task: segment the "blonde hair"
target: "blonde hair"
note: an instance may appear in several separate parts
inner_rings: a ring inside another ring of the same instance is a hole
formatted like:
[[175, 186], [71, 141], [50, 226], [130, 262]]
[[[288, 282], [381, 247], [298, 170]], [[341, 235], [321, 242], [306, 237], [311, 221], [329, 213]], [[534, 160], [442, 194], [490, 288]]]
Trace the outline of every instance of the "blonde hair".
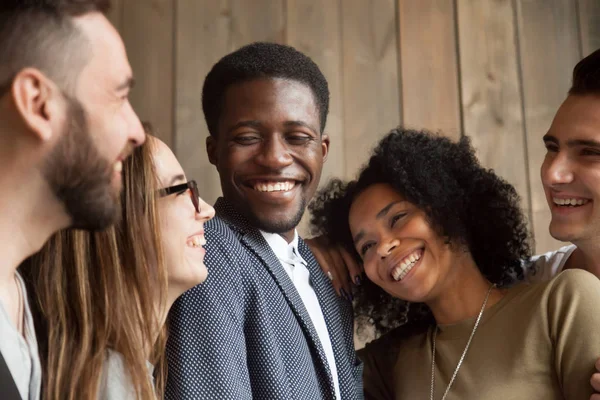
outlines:
[[[162, 395], [165, 382], [165, 361], [166, 328], [162, 324], [163, 316], [158, 313], [166, 306], [167, 286], [167, 272], [163, 257], [156, 200], [158, 180], [152, 157], [153, 146], [150, 137], [143, 146], [138, 147], [124, 163], [121, 202], [122, 215], [118, 223], [105, 231], [92, 233], [78, 230], [67, 230], [56, 233], [40, 252], [26, 261], [22, 267], [28, 278], [38, 310], [37, 318], [44, 375], [43, 398], [48, 399], [96, 399], [108, 350], [119, 352], [123, 357], [125, 368], [140, 400]], [[155, 386], [148, 377], [147, 360], [155, 364]], [[147, 134], [152, 128], [146, 123]]]

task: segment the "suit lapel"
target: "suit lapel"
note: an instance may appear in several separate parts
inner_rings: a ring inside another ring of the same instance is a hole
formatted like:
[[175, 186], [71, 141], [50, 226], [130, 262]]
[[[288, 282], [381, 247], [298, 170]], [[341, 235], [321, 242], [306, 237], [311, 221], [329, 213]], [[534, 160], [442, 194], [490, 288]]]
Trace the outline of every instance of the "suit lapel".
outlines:
[[[332, 379], [327, 360], [319, 338], [311, 319], [297, 290], [278, 259], [260, 232], [249, 224], [245, 218], [240, 214], [224, 199], [220, 197], [215, 204], [215, 209], [218, 215], [227, 222], [230, 227], [241, 235], [241, 242], [260, 259], [266, 269], [274, 280], [297, 319], [304, 333], [318, 368], [324, 373], [330, 394], [334, 391]], [[308, 266], [312, 283], [315, 275], [323, 275], [314, 273], [314, 267]], [[321, 302], [321, 293], [315, 289], [317, 296]], [[330, 327], [330, 321], [326, 318], [326, 325]], [[314, 264], [314, 257], [310, 253], [310, 258]], [[310, 264], [307, 258], [302, 253], [303, 258]], [[300, 238], [299, 242], [306, 247]]]
[[309, 248], [303, 240], [299, 238], [298, 248], [302, 257], [307, 262], [312, 284], [319, 301], [327, 327], [337, 367], [340, 392], [343, 398], [351, 398], [350, 388], [344, 386], [343, 383], [349, 380], [344, 376], [343, 361], [347, 356], [347, 350], [344, 338], [345, 329], [349, 326], [353, 326], [351, 304], [339, 298], [335, 292], [333, 286], [322, 270]]
[[[293, 283], [285, 271], [283, 267], [262, 235], [257, 231], [253, 232], [248, 232], [243, 236], [242, 241], [249, 249], [253, 251], [262, 262], [267, 271], [270, 273], [299, 322], [309, 342], [314, 349], [322, 366], [326, 368], [328, 376], [330, 375], [324, 351], [315, 328], [303, 302]], [[308, 270], [311, 272], [311, 281], [312, 279], [312, 271]]]

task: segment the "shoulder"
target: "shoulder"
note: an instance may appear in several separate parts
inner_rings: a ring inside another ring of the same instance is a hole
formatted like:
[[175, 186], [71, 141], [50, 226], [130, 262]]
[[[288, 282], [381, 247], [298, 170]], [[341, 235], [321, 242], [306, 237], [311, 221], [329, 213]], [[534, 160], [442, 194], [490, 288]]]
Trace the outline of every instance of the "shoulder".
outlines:
[[530, 282], [540, 282], [549, 280], [562, 271], [567, 260], [576, 248], [576, 245], [569, 245], [561, 247], [557, 250], [534, 256], [528, 262], [529, 266], [527, 269], [527, 277]]
[[401, 336], [398, 328], [397, 328], [366, 344], [364, 348], [358, 351], [357, 353], [363, 362], [368, 363], [376, 364], [380, 367], [387, 367], [391, 368], [396, 359], [399, 352], [400, 346], [403, 340]]
[[113, 350], [109, 350], [103, 366], [102, 377], [98, 392], [98, 399], [102, 400], [107, 399], [134, 399], [136, 395], [135, 390], [125, 366], [123, 356], [119, 353]]
[[205, 224], [206, 243], [205, 247], [206, 251], [205, 262], [209, 269], [209, 275], [224, 266], [226, 270], [230, 270], [241, 263], [245, 264], [245, 258], [247, 254], [247, 249], [242, 245], [241, 240], [242, 234], [229, 224], [230, 223], [216, 216]]
[[587, 297], [596, 299], [600, 298], [600, 280], [594, 275], [587, 271], [580, 269], [568, 269], [558, 274], [548, 285], [548, 289], [549, 295], [554, 297], [559, 296], [568, 296], [568, 299]]

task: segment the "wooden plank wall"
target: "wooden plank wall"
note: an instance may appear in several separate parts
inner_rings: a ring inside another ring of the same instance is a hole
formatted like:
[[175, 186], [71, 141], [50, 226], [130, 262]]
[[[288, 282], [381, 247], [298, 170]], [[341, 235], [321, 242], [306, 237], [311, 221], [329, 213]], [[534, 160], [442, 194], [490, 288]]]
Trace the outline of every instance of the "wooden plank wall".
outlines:
[[451, 137], [470, 136], [484, 165], [492, 168], [516, 186], [531, 224], [539, 252], [556, 248], [559, 244], [548, 235], [549, 213], [540, 183], [539, 170], [545, 151], [541, 140], [569, 87], [572, 68], [579, 59], [600, 47], [600, 0], [164, 0], [113, 0], [114, 7], [109, 17], [122, 33], [137, 80], [137, 87], [132, 93], [132, 101], [141, 118], [151, 120], [159, 131], [159, 136], [174, 149], [188, 175], [199, 181], [203, 198], [212, 203], [220, 194], [219, 178], [206, 157], [205, 140], [208, 134], [201, 108], [201, 89], [204, 77], [219, 58], [245, 44], [257, 41], [270, 41], [292, 45], [315, 60], [328, 79], [331, 92], [331, 104], [326, 132], [331, 137], [332, 147], [323, 174], [323, 182], [332, 177], [351, 178], [368, 156], [368, 151], [382, 135], [400, 123], [410, 127], [440, 131]]

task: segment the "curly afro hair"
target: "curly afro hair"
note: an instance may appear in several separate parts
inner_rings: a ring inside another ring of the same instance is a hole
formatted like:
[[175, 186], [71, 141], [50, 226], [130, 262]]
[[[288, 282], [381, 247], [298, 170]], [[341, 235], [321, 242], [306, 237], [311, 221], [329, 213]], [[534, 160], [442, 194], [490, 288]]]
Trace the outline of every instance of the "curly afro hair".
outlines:
[[[348, 221], [350, 206], [357, 195], [375, 183], [388, 183], [409, 201], [425, 212], [432, 228], [450, 244], [468, 250], [481, 272], [489, 281], [505, 287], [524, 278], [523, 261], [531, 256], [530, 238], [525, 218], [519, 206], [519, 198], [513, 186], [479, 164], [468, 137], [463, 137], [458, 142], [424, 131], [416, 131], [399, 128], [393, 130], [379, 142], [367, 165], [361, 172], [358, 179], [347, 184], [335, 179], [320, 191], [309, 208], [312, 214], [311, 222], [314, 233], [325, 235], [331, 243], [341, 245], [360, 262], [360, 257], [354, 247]], [[406, 334], [420, 332], [435, 322], [429, 308], [423, 304], [409, 303], [391, 296], [368, 279], [356, 289], [355, 312], [359, 325], [359, 332], [367, 325], [373, 325], [377, 334], [381, 335], [400, 326]]]
[[290, 46], [273, 43], [257, 42], [245, 46], [225, 56], [215, 64], [205, 79], [202, 94], [202, 105], [209, 132], [213, 137], [217, 137], [217, 129], [227, 88], [232, 85], [256, 79], [281, 78], [296, 81], [306, 85], [311, 89], [319, 112], [321, 133], [323, 133], [326, 123], [328, 112], [330, 95], [327, 81], [317, 65], [307, 56]]

